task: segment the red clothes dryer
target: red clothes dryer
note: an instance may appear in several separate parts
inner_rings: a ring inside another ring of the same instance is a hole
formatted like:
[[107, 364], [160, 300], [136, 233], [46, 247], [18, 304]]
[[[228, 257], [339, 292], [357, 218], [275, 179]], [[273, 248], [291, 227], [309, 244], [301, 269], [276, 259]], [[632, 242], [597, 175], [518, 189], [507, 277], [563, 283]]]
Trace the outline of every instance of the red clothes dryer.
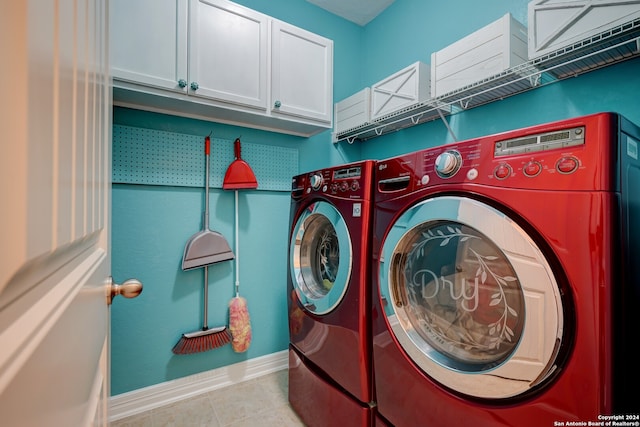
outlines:
[[365, 161], [306, 173], [295, 177], [292, 182], [291, 221], [289, 252], [288, 299], [290, 336], [289, 365], [289, 402], [307, 426], [347, 425], [352, 426], [371, 426], [373, 396], [371, 354], [371, 301], [370, 262], [371, 246], [373, 161]]
[[639, 152], [640, 129], [617, 114], [602, 113], [442, 146], [377, 162], [374, 184], [373, 359], [378, 420], [398, 427], [470, 425], [477, 427], [579, 425], [600, 422], [612, 414], [637, 423], [638, 411], [629, 391], [638, 385], [638, 363], [632, 360], [632, 345], [640, 325], [633, 312], [639, 306], [640, 172]]

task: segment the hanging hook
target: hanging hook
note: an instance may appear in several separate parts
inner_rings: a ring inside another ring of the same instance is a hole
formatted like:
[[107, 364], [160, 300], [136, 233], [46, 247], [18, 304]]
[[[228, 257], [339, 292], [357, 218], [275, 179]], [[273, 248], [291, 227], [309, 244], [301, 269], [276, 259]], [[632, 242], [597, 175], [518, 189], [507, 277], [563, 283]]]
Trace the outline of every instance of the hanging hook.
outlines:
[[423, 114], [424, 113], [420, 113], [420, 114], [412, 116], [410, 119], [413, 124], [416, 125], [418, 124], [420, 119], [422, 118]]
[[529, 76], [530, 85], [534, 87], [539, 85], [541, 81], [541, 75], [540, 73], [536, 73], [536, 74]]

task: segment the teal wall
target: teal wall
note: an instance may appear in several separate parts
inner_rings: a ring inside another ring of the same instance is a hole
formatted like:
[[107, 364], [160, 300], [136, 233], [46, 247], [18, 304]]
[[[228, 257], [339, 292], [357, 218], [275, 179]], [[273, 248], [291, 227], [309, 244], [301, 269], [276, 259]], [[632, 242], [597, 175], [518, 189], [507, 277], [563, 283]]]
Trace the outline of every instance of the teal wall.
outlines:
[[[112, 275], [120, 281], [133, 276], [144, 282], [144, 292], [134, 300], [115, 300], [112, 306], [111, 391], [114, 395], [283, 350], [288, 346], [286, 294], [286, 268], [290, 195], [288, 191], [243, 190], [239, 192], [240, 294], [247, 299], [253, 332], [252, 345], [246, 353], [236, 354], [229, 345], [205, 353], [177, 356], [170, 351], [183, 333], [195, 331], [202, 326], [203, 269], [185, 272], [180, 269], [185, 243], [202, 227], [203, 193], [201, 188], [123, 184], [114, 184], [112, 199]], [[213, 131], [212, 137], [231, 140], [241, 136], [243, 143], [298, 149], [299, 172], [346, 162], [360, 157], [360, 146], [333, 146], [329, 131], [307, 138], [116, 107], [113, 118], [114, 124], [191, 135], [207, 135]], [[362, 28], [326, 12], [303, 0], [280, 0], [276, 1], [242, 1], [236, 2], [334, 40], [334, 98], [339, 99], [347, 96], [360, 84], [361, 76], [353, 73], [352, 62], [361, 62]], [[228, 325], [228, 303], [234, 295], [234, 262], [223, 262], [209, 267], [209, 327]], [[234, 192], [212, 188], [210, 196], [211, 228], [224, 236], [234, 251]], [[211, 172], [223, 175], [225, 170]]]
[[[396, 0], [386, 11], [364, 28], [363, 50], [371, 53], [366, 55], [363, 62], [365, 71], [362, 87], [370, 85], [419, 60], [429, 64], [431, 52], [437, 51], [509, 13], [527, 26], [527, 0], [487, 0], [480, 3], [469, 0], [457, 0], [445, 2], [412, 0]], [[603, 111], [613, 111], [621, 113], [634, 122], [640, 123], [640, 59], [636, 59], [588, 73], [453, 115], [447, 119], [457, 139], [461, 140], [566, 118]], [[380, 159], [454, 141], [442, 120], [436, 120], [360, 143], [362, 158]], [[470, 9], [473, 13], [459, 13], [464, 9]]]
[[[118, 394], [283, 350], [287, 347], [288, 336], [285, 293], [289, 199], [288, 192], [250, 190], [240, 192], [241, 294], [248, 300], [254, 335], [252, 345], [247, 353], [237, 354], [228, 346], [197, 355], [175, 356], [170, 350], [183, 333], [197, 329], [201, 321], [203, 271], [182, 272], [180, 266], [185, 243], [201, 226], [202, 190], [197, 188], [116, 184], [113, 188], [113, 276], [120, 281], [131, 276], [141, 278], [145, 287], [141, 296], [133, 300], [115, 300], [112, 309], [112, 394]], [[527, 0], [456, 0], [447, 2], [419, 0], [397, 0], [384, 12], [365, 27], [340, 19], [303, 0], [237, 0], [241, 4], [334, 40], [334, 100], [338, 101], [418, 60], [430, 63], [430, 54], [501, 17], [508, 11], [526, 25]], [[640, 59], [635, 59], [453, 115], [447, 119], [459, 140], [600, 111], [617, 111], [640, 124]], [[218, 138], [233, 139], [241, 134], [243, 142], [298, 149], [300, 172], [367, 158], [379, 159], [449, 142], [453, 139], [440, 119], [363, 142], [332, 144], [329, 130], [308, 139], [135, 110], [115, 108], [114, 124], [133, 126], [194, 135], [206, 135], [212, 130]], [[233, 263], [225, 262], [210, 267], [209, 326], [228, 324], [227, 304], [234, 295]], [[211, 189], [211, 228], [223, 234], [233, 247], [233, 192]]]

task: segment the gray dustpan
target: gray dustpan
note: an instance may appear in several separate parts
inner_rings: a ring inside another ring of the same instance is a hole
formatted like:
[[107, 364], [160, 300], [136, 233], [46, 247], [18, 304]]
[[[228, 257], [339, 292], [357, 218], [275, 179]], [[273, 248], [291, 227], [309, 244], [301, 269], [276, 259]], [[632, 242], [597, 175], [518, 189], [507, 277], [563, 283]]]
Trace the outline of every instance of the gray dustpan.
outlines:
[[233, 260], [235, 257], [226, 239], [219, 233], [209, 229], [209, 167], [210, 145], [210, 138], [208, 135], [205, 139], [205, 156], [206, 160], [205, 173], [205, 208], [203, 222], [203, 229], [191, 237], [185, 246], [182, 265], [182, 270], [187, 270], [204, 267], [212, 264], [224, 261]]

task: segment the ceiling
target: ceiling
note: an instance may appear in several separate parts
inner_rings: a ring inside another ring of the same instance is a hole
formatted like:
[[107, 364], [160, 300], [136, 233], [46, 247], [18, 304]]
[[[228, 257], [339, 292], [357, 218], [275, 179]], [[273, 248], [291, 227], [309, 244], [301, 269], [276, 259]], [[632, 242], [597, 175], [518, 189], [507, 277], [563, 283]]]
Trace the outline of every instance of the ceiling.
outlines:
[[363, 26], [372, 20], [390, 5], [392, 4], [394, 0], [307, 0], [307, 1], [332, 13], [357, 24]]

